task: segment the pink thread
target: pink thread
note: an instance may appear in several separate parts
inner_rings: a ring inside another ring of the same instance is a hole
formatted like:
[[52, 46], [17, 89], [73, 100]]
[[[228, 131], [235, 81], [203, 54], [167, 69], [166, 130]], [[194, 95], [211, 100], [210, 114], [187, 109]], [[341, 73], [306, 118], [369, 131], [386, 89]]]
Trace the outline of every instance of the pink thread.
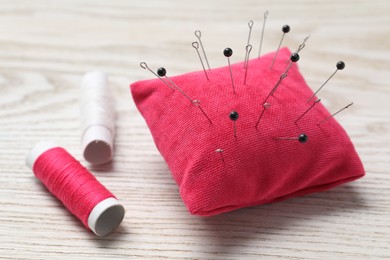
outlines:
[[35, 175], [49, 190], [56, 197], [64, 204], [66, 208], [82, 221], [82, 222], [89, 230], [88, 221], [89, 215], [95, 206], [100, 202], [108, 198], [115, 198], [115, 196], [109, 191], [84, 167], [64, 149], [59, 147], [56, 147], [48, 150], [41, 154], [35, 162], [33, 167], [33, 171]]

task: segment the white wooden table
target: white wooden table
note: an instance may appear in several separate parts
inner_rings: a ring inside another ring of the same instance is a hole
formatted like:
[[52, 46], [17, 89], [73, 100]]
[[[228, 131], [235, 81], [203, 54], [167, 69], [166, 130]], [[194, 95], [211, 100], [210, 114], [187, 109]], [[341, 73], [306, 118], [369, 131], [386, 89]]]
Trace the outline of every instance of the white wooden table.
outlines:
[[[385, 0], [359, 1], [258, 1], [254, 0], [184, 1], [100, 1], [0, 0], [0, 258], [38, 259], [111, 258], [169, 258], [236, 259], [240, 258], [291, 259], [390, 259], [390, 76], [390, 2]], [[309, 85], [316, 89], [333, 72], [336, 61], [344, 59], [347, 68], [336, 75], [322, 93], [323, 100], [331, 112], [352, 101], [356, 104], [337, 118], [349, 133], [366, 168], [367, 176], [359, 181], [340, 186], [330, 191], [292, 199], [279, 203], [244, 209], [210, 218], [189, 215], [179, 196], [178, 189], [156, 148], [144, 121], [132, 101], [128, 85], [137, 80], [151, 78], [150, 74], [138, 67], [141, 60], [156, 67], [165, 65], [172, 75], [201, 69], [191, 42], [195, 40], [194, 31], [200, 28], [211, 66], [218, 67], [227, 63], [221, 52], [227, 46], [239, 51], [232, 58], [233, 63], [242, 60], [248, 32], [247, 22], [252, 18], [255, 23], [252, 36], [254, 49], [257, 53], [263, 14], [266, 8], [269, 12], [263, 47], [264, 52], [274, 51], [278, 43], [282, 25], [288, 23], [292, 29], [283, 44], [295, 48], [307, 34], [312, 34], [298, 64]], [[63, 146], [86, 165], [81, 157], [78, 98], [80, 79], [89, 70], [102, 70], [109, 74], [117, 102], [117, 130], [114, 161], [108, 165], [90, 169], [102, 183], [121, 199], [127, 211], [124, 221], [118, 230], [110, 236], [100, 238], [87, 231], [38, 181], [23, 162], [27, 152], [39, 140], [50, 139]]]

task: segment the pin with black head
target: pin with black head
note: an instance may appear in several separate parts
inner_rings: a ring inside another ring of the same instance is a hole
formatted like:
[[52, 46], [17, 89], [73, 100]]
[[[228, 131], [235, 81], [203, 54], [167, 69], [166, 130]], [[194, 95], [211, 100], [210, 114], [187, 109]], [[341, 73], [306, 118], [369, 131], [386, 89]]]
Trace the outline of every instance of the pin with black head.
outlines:
[[305, 134], [303, 133], [301, 134], [297, 137], [277, 137], [273, 139], [280, 140], [296, 140], [300, 142], [298, 143], [306, 143], [308, 140], [308, 136]]
[[252, 49], [252, 45], [247, 45], [245, 49], [246, 49], [246, 54], [247, 52], [246, 59], [244, 62], [245, 66], [244, 65], [245, 69], [244, 84], [245, 86], [246, 84], [247, 75], [248, 67], [250, 53]]
[[195, 49], [197, 53], [203, 69], [205, 75], [207, 80], [209, 81], [209, 78], [206, 70], [201, 57], [199, 50], [199, 43], [197, 42], [193, 42], [192, 45], [194, 49]]
[[263, 109], [261, 113], [255, 126], [256, 129], [258, 129], [258, 126], [263, 116], [266, 109], [270, 107], [270, 103], [267, 102], [271, 95], [272, 96], [273, 95], [279, 86], [283, 79], [287, 77], [289, 69], [291, 68], [292, 64], [298, 61], [299, 61], [300, 57], [298, 53], [292, 53], [290, 57], [290, 62], [286, 69], [281, 75], [278, 81], [270, 92], [267, 96], [263, 102]]
[[233, 76], [232, 71], [230, 60], [231, 55], [232, 57], [233, 51], [231, 48], [225, 48], [223, 52], [224, 56], [227, 57], [228, 63], [231, 79], [233, 91], [234, 95], [235, 93], [235, 88]]
[[236, 121], [238, 120], [239, 116], [238, 112], [236, 111], [231, 111], [229, 115], [229, 119], [233, 121], [234, 131], [234, 137], [237, 138], [236, 131]]
[[345, 63], [342, 61], [338, 61], [336, 64], [336, 70], [331, 75], [320, 87], [307, 101], [308, 102], [316, 96], [319, 91], [323, 88], [332, 77], [336, 74], [338, 70], [343, 70], [345, 67]]
[[200, 110], [210, 123], [211, 125], [212, 123], [212, 122], [208, 115], [205, 112], [200, 105], [200, 101], [195, 99], [193, 99], [186, 94], [183, 90], [166, 75], [167, 73], [166, 69], [162, 67], [159, 67], [157, 71], [157, 75], [161, 78], [163, 77], [168, 80], [171, 85], [175, 87], [178, 91], [194, 105], [200, 109]]
[[279, 86], [282, 80], [288, 76], [288, 72], [291, 67], [293, 63], [295, 63], [299, 61], [300, 57], [298, 53], [292, 53], [290, 57], [290, 61], [284, 72], [280, 76], [278, 81], [274, 87], [271, 91], [269, 95], [269, 96], [273, 95]]
[[149, 70], [150, 72], [158, 78], [166, 85], [170, 88], [174, 90], [175, 90], [174, 87], [162, 78], [152, 70], [149, 68], [146, 62], [141, 62], [140, 65], [141, 68]]
[[339, 113], [353, 105], [353, 102], [349, 104], [336, 112], [326, 118], [318, 123], [317, 124], [318, 127], [319, 125], [326, 122], [332, 118]]
[[[250, 45], [250, 41], [252, 29], [254, 23], [253, 20], [251, 20], [248, 22], [249, 32], [246, 46]], [[247, 53], [246, 51], [244, 61], [248, 60], [249, 59], [248, 55], [248, 51]], [[244, 69], [245, 69], [247, 64], [245, 63], [247, 62], [244, 62]]]
[[261, 52], [263, 40], [265, 28], [266, 20], [268, 16], [268, 11], [265, 11], [264, 16], [263, 24], [261, 34], [260, 43], [258, 56], [260, 59], [261, 53]]
[[316, 99], [318, 100], [314, 101], [312, 105], [295, 121], [295, 123], [296, 125], [298, 121], [312, 109], [315, 105], [321, 101], [321, 99]]
[[223, 163], [225, 161], [224, 158], [223, 154], [224, 150], [219, 148], [220, 149], [216, 149], [215, 152], [219, 154], [220, 154], [220, 156]]
[[163, 67], [161, 67], [157, 69], [157, 74], [161, 79], [164, 78], [169, 82], [171, 86], [172, 86], [181, 92], [183, 95], [185, 97], [191, 102], [194, 100], [192, 99], [176, 84], [166, 75], [167, 73], [166, 69]]
[[270, 67], [270, 69], [272, 69], [277, 56], [279, 51], [284, 38], [286, 33], [288, 33], [290, 31], [290, 27], [289, 25], [285, 25], [282, 27], [282, 31], [283, 33], [281, 39], [278, 46], [277, 51], [276, 51]]
[[200, 44], [200, 46], [202, 50], [204, 56], [208, 69], [209, 70], [210, 70], [210, 66], [208, 61], [207, 56], [205, 52], [205, 50], [202, 43], [201, 38], [201, 32], [200, 30], [196, 30], [195, 33], [194, 33], [196, 37], [197, 37]]

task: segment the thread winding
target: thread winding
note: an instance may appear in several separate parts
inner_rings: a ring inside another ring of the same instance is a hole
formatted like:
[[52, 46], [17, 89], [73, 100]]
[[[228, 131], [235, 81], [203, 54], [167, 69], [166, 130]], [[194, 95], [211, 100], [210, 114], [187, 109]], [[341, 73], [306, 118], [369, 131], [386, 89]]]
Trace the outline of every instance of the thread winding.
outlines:
[[[84, 167], [64, 149], [60, 147], [51, 147], [37, 156], [38, 151], [33, 150], [27, 160], [27, 164], [31, 166], [35, 175], [47, 188], [52, 194], [60, 200], [71, 213], [81, 220], [84, 225], [96, 234], [100, 236], [108, 234], [120, 224], [124, 215], [124, 208], [118, 202], [113, 194], [108, 190]], [[35, 161], [31, 157], [37, 157]]]
[[102, 164], [111, 160], [113, 156], [113, 140], [115, 133], [115, 111], [114, 98], [109, 88], [106, 74], [102, 72], [94, 71], [85, 74], [82, 81], [80, 97], [80, 105], [83, 154], [86, 160], [93, 164]]

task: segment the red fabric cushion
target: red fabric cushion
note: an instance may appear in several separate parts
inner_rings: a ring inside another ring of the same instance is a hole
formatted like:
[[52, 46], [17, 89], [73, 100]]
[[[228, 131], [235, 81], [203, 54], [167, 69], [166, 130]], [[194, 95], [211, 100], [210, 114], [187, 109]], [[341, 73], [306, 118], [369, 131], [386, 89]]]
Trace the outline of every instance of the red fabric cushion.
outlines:
[[[203, 71], [199, 71], [170, 78], [192, 99], [200, 100], [202, 108], [211, 120], [211, 125], [198, 107], [194, 105], [178, 91], [171, 89], [158, 79], [142, 81], [131, 84], [131, 90], [135, 103], [148, 124], [156, 145], [169, 167], [175, 180], [179, 186], [182, 199], [191, 213], [205, 216], [218, 214], [244, 207], [279, 201], [288, 198], [329, 189], [337, 185], [354, 180], [364, 175], [363, 166], [347, 134], [334, 118], [318, 126], [317, 123], [330, 115], [322, 104], [318, 103], [303, 117], [295, 124], [296, 119], [306, 111], [312, 103], [305, 103], [313, 93], [306, 84], [295, 62], [275, 93], [268, 101], [271, 105], [265, 112], [256, 130], [255, 126], [263, 108], [263, 101], [270, 92], [289, 63], [290, 51], [286, 48], [280, 50], [272, 71], [269, 69], [274, 53], [270, 53], [258, 59], [250, 60], [248, 70], [246, 85], [243, 84], [245, 71], [242, 63], [233, 64], [232, 68], [236, 92], [234, 96], [228, 66], [207, 71], [211, 81], [207, 81]], [[301, 143], [296, 140], [277, 140], [278, 137], [298, 137], [302, 132], [308, 135], [307, 143]], [[237, 139], [234, 136], [234, 126], [228, 115], [234, 110], [240, 114], [236, 124]], [[223, 149], [222, 158], [216, 149]]]

